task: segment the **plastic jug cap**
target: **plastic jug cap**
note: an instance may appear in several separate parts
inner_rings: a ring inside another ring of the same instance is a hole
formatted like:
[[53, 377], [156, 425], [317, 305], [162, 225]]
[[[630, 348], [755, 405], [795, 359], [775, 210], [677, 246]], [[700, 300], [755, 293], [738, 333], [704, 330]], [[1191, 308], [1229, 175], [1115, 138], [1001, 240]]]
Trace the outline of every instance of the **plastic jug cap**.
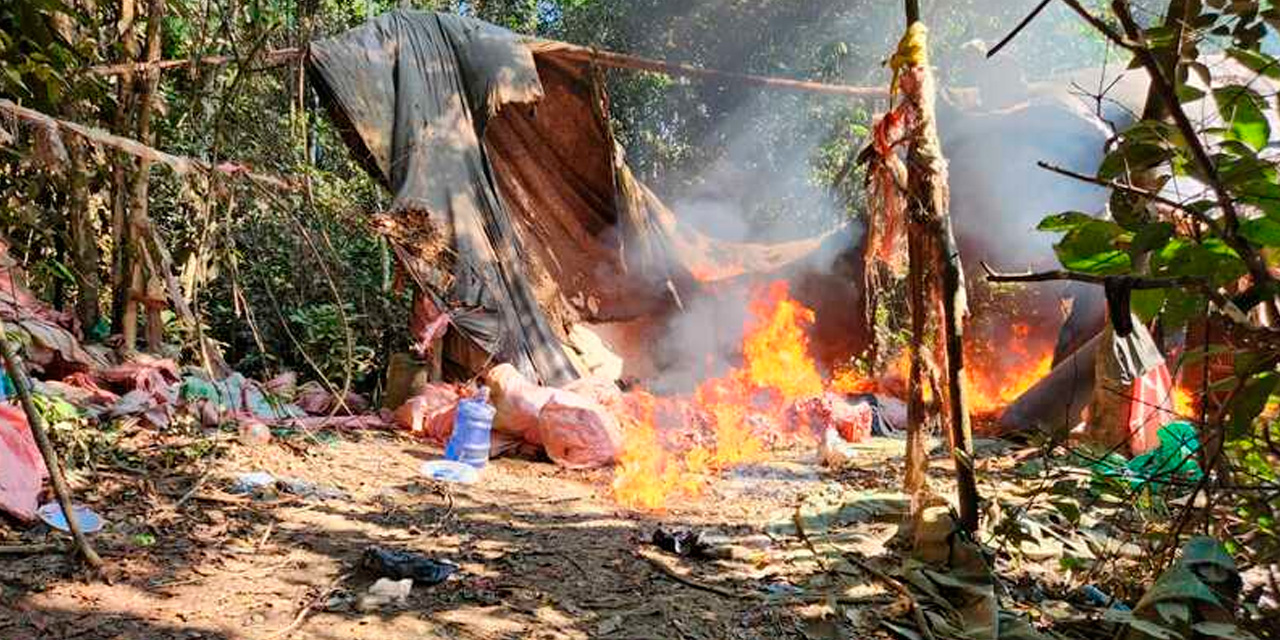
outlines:
[[489, 400], [490, 395], [490, 391], [487, 386], [481, 385], [473, 398], [476, 400], [487, 403]]

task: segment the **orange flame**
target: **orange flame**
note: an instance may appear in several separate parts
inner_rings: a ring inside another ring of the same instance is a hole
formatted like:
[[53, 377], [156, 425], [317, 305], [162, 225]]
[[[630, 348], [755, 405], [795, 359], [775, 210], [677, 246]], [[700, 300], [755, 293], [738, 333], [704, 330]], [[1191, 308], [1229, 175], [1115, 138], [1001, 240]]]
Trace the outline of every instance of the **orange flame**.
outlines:
[[1028, 360], [1003, 372], [990, 369], [976, 368], [966, 368], [963, 382], [971, 415], [991, 415], [1001, 411], [1049, 373], [1052, 367], [1052, 354], [1046, 354], [1038, 359]]
[[777, 281], [770, 285], [764, 295], [752, 301], [750, 311], [755, 321], [755, 327], [749, 326], [744, 341], [745, 370], [749, 382], [757, 388], [778, 390], [786, 402], [821, 394], [823, 390], [823, 380], [808, 352], [808, 339], [806, 328], [814, 322], [814, 312], [788, 297], [788, 287], [786, 281]]
[[1176, 386], [1173, 390], [1173, 401], [1175, 413], [1179, 416], [1184, 417], [1193, 417], [1197, 415], [1196, 404], [1195, 397], [1192, 392], [1180, 386]]
[[[827, 389], [846, 394], [883, 391], [885, 386], [850, 367], [838, 369], [827, 384], [809, 352], [808, 331], [815, 313], [790, 297], [787, 284], [781, 280], [759, 290], [748, 305], [749, 316], [743, 337], [743, 366], [703, 382], [689, 398], [659, 398], [644, 392], [629, 393], [621, 419], [624, 429], [624, 441], [612, 485], [615, 500], [626, 507], [657, 512], [666, 508], [672, 499], [699, 495], [713, 475], [739, 464], [766, 460], [772, 445], [788, 437], [810, 437], [811, 431], [799, 428], [789, 410], [797, 401], [823, 395]], [[997, 346], [972, 340], [967, 346], [965, 385], [973, 416], [989, 416], [1003, 409], [1049, 372], [1052, 360], [1052, 346], [1034, 339], [1029, 325], [1013, 325], [1009, 339]], [[889, 378], [908, 379], [911, 358], [909, 350], [902, 352], [890, 367]]]
[[813, 322], [814, 312], [790, 298], [785, 280], [770, 284], [751, 301], [743, 345], [744, 366], [723, 376], [704, 381], [692, 396], [693, 407], [709, 423], [713, 442], [693, 445], [683, 456], [668, 450], [661, 440], [654, 409], [655, 401], [649, 394], [640, 394], [624, 418], [626, 432], [613, 483], [614, 498], [623, 505], [644, 510], [661, 510], [671, 497], [697, 495], [710, 474], [739, 464], [767, 459], [769, 440], [777, 436], [778, 426], [786, 423], [785, 411], [795, 400], [823, 394], [823, 379], [808, 351], [807, 327]]

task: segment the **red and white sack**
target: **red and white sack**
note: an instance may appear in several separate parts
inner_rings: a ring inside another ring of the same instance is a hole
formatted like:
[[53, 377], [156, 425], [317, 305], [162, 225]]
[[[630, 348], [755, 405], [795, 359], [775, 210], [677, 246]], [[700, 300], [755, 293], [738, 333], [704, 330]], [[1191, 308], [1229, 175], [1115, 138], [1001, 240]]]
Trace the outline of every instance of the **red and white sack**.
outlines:
[[393, 413], [393, 420], [397, 425], [433, 442], [443, 444], [451, 435], [459, 394], [454, 385], [442, 384], [429, 384], [417, 395], [409, 399]]
[[494, 367], [486, 374], [486, 381], [490, 389], [490, 399], [496, 410], [492, 428], [495, 432], [518, 437], [529, 443], [536, 444], [542, 443], [538, 427], [540, 413], [549, 400], [557, 393], [556, 389], [540, 386], [526, 379], [513, 365], [503, 363]]
[[621, 390], [613, 380], [595, 376], [587, 376], [570, 382], [560, 387], [565, 390], [579, 395], [612, 410], [619, 408], [623, 402], [623, 394]]
[[543, 407], [539, 417], [539, 433], [547, 454], [554, 462], [566, 468], [577, 469], [605, 466], [614, 463], [621, 446], [622, 433], [619, 423], [612, 413], [602, 405], [570, 391], [558, 390], [550, 401]]

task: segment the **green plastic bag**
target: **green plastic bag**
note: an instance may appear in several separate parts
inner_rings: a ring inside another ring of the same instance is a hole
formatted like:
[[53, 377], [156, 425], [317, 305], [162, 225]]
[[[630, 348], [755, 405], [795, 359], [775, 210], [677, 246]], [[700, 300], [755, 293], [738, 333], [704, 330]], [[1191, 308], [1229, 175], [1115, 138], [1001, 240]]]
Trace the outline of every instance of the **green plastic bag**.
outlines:
[[1160, 489], [1171, 479], [1177, 479], [1193, 482], [1200, 481], [1202, 472], [1196, 460], [1200, 446], [1194, 426], [1184, 421], [1177, 421], [1167, 425], [1158, 431], [1159, 447], [1133, 458], [1126, 465], [1136, 486], [1149, 483], [1153, 489]]
[[1127, 478], [1134, 490], [1146, 486], [1158, 491], [1172, 480], [1195, 482], [1201, 480], [1202, 472], [1197, 462], [1197, 456], [1200, 446], [1194, 426], [1184, 421], [1175, 421], [1161, 428], [1158, 432], [1159, 446], [1128, 461], [1118, 454], [1112, 453], [1090, 465], [1095, 474], [1108, 477]]

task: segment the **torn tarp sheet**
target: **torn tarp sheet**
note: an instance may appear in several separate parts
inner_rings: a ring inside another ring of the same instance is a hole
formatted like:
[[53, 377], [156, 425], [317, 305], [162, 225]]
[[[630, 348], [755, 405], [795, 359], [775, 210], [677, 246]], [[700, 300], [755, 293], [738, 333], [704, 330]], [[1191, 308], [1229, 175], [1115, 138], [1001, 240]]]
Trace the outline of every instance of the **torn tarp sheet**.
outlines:
[[390, 211], [377, 222], [411, 277], [439, 297], [453, 319], [446, 341], [460, 333], [497, 361], [507, 361], [546, 384], [561, 384], [579, 375], [561, 345], [573, 321], [624, 320], [668, 309], [676, 289], [752, 273], [776, 271], [814, 252], [829, 236], [778, 245], [731, 243], [714, 240], [683, 226], [627, 168], [607, 122], [607, 97], [592, 66], [560, 54], [554, 43], [529, 44], [503, 28], [456, 15], [397, 10], [309, 48], [309, 61], [317, 89], [357, 160], [395, 194]]
[[46, 467], [22, 410], [10, 404], [0, 403], [0, 511], [7, 512], [23, 521], [34, 520], [40, 491], [44, 480], [48, 476]]

